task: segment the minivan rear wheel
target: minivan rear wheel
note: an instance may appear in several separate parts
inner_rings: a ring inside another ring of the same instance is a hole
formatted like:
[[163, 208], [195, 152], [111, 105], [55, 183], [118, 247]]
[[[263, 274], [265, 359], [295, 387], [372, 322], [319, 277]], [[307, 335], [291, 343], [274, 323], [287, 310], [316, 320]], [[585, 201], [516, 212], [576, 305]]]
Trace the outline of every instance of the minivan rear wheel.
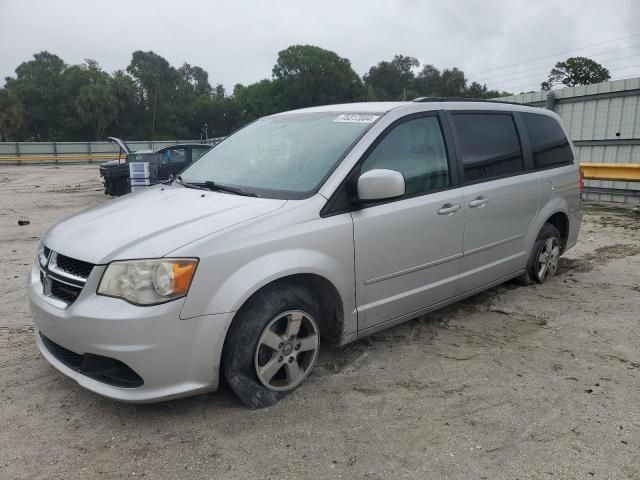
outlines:
[[555, 275], [557, 271], [562, 248], [560, 233], [555, 226], [546, 223], [542, 228], [536, 240], [527, 267], [527, 271], [519, 279], [520, 283], [527, 285], [534, 283], [544, 283]]
[[305, 289], [297, 285], [288, 283], [268, 287], [251, 298], [241, 309], [234, 320], [228, 333], [223, 352], [223, 369], [226, 380], [237, 397], [249, 408], [260, 408], [272, 405], [299, 387], [307, 378], [316, 362], [320, 345], [320, 330], [316, 321], [319, 317], [320, 309], [314, 297]]

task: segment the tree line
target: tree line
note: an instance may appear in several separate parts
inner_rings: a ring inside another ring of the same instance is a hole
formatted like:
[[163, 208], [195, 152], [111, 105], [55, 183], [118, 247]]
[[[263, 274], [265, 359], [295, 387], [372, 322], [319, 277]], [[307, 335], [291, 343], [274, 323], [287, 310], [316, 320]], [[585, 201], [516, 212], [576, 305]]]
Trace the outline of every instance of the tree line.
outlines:
[[96, 61], [88, 59], [80, 65], [68, 65], [57, 55], [44, 51], [18, 66], [13, 77], [6, 77], [4, 87], [0, 89], [0, 141], [78, 141], [103, 140], [107, 135], [133, 139], [154, 139], [199, 138], [203, 135], [222, 136], [259, 117], [281, 111], [317, 105], [363, 101], [393, 101], [425, 96], [492, 98], [510, 93], [487, 89], [487, 85], [469, 81], [459, 68], [439, 69], [430, 64], [423, 65], [414, 57], [400, 55], [372, 66], [362, 78], [354, 71], [349, 60], [331, 51], [310, 45], [295, 45], [279, 52], [270, 78], [247, 85], [237, 84], [229, 94], [221, 84], [212, 85], [207, 72], [200, 67], [186, 63], [176, 68], [161, 56], [153, 52], [135, 51], [128, 66], [111, 74], [104, 71]]

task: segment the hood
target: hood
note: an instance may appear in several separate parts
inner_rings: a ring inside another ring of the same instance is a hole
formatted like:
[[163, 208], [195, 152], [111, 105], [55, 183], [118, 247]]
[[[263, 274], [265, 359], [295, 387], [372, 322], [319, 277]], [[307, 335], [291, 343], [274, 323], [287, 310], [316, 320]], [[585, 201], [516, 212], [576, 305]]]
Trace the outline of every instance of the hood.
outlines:
[[121, 164], [125, 164], [126, 160], [124, 157], [121, 161], [117, 160], [111, 160], [100, 164], [100, 168], [104, 169], [107, 168], [112, 168], [113, 166], [117, 166]]
[[101, 264], [120, 259], [149, 258], [161, 257], [188, 243], [221, 230], [263, 215], [280, 208], [285, 204], [285, 200], [264, 199], [186, 188], [178, 185], [158, 186], [143, 192], [126, 195], [75, 215], [57, 224], [49, 230], [43, 239], [45, 244], [54, 251], [70, 257], [96, 264]]
[[125, 141], [119, 138], [113, 137], [107, 137], [107, 140], [116, 145], [126, 154], [129, 154], [131, 151]]

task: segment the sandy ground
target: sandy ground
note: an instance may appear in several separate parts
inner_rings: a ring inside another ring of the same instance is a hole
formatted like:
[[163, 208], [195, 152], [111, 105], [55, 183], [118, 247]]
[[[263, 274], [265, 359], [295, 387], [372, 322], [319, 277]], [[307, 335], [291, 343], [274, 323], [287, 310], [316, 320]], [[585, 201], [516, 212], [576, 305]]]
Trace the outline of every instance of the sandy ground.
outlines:
[[[324, 352], [306, 385], [274, 407], [258, 411], [247, 410], [227, 391], [148, 406], [134, 406], [101, 399], [55, 371], [37, 352], [24, 286], [39, 236], [54, 222], [74, 212], [108, 200], [101, 192], [96, 166], [0, 167], [0, 288], [4, 293], [0, 307], [0, 478], [240, 478], [445, 478], [484, 479], [577, 478], [640, 479], [640, 217], [627, 209], [588, 205], [579, 245], [566, 255], [559, 275], [545, 286], [523, 287], [503, 285], [441, 311], [339, 349]], [[18, 219], [30, 220], [29, 226], [17, 226]]]

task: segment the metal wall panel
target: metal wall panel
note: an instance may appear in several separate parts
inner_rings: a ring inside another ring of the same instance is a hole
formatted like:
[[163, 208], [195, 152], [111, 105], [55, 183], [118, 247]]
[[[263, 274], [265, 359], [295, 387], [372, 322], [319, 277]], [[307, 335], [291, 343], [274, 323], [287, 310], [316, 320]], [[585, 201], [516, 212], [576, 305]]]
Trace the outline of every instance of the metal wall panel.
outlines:
[[[615, 145], [576, 145], [576, 154], [580, 163], [600, 162], [605, 163], [640, 163], [640, 145], [634, 144], [640, 140], [640, 77], [590, 85], [559, 89], [552, 92], [555, 97], [554, 111], [561, 117], [570, 137], [574, 142], [591, 141], [606, 141]], [[588, 192], [585, 197], [594, 200], [640, 203], [640, 182], [632, 182], [587, 180], [585, 186], [602, 189], [602, 193]], [[532, 92], [500, 98], [500, 100], [542, 106], [546, 104], [547, 92]]]
[[0, 155], [16, 155], [18, 152], [16, 143], [10, 142], [3, 142], [1, 143], [0, 144]]

